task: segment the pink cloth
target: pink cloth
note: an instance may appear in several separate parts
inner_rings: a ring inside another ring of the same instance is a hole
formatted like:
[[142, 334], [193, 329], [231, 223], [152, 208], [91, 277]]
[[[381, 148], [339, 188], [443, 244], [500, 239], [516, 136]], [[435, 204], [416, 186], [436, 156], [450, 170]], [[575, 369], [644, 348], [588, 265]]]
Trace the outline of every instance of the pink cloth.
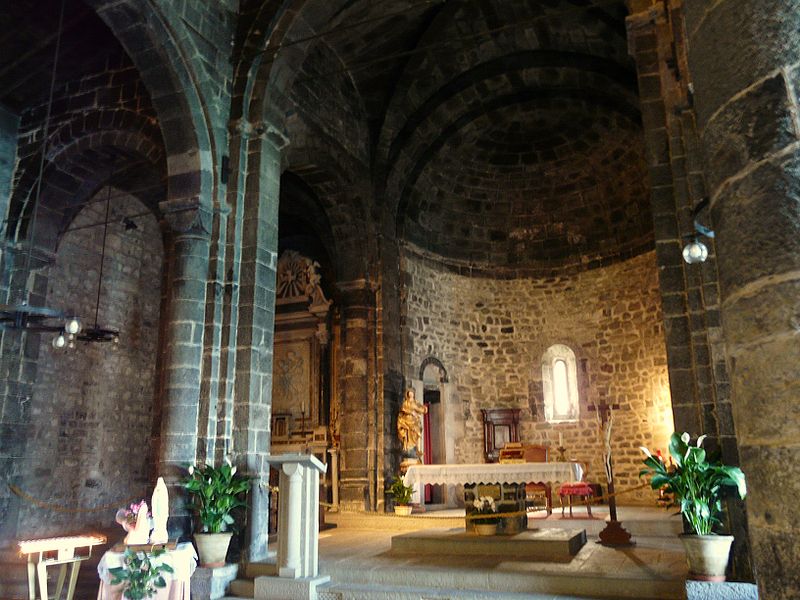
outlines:
[[[166, 587], [157, 589], [156, 594], [151, 596], [151, 600], [190, 600], [190, 586], [189, 581], [169, 580]], [[124, 584], [113, 585], [106, 583], [101, 580], [97, 598], [97, 600], [122, 600], [123, 596], [123, 588]]]
[[562, 496], [570, 495], [589, 496], [593, 496], [593, 489], [588, 483], [582, 482], [575, 483], [566, 483], [561, 485], [559, 489], [559, 495]]

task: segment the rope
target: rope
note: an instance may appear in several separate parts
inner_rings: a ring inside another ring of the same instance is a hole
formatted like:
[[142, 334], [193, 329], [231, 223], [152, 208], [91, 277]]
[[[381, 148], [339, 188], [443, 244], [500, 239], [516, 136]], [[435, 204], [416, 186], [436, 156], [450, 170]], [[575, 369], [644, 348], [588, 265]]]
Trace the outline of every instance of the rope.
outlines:
[[81, 513], [98, 512], [112, 510], [116, 510], [140, 499], [138, 495], [127, 500], [117, 503], [90, 508], [71, 508], [56, 504], [50, 504], [40, 500], [26, 493], [17, 486], [12, 484], [8, 484], [9, 490], [21, 499], [26, 501], [35, 506], [42, 509], [65, 513]]
[[606, 501], [610, 498], [618, 496], [625, 494], [647, 487], [649, 487], [650, 483], [644, 483], [637, 486], [619, 491], [612, 494], [607, 494], [600, 496], [594, 497], [596, 496], [583, 497], [580, 501], [587, 505], [593, 503], [598, 503]]

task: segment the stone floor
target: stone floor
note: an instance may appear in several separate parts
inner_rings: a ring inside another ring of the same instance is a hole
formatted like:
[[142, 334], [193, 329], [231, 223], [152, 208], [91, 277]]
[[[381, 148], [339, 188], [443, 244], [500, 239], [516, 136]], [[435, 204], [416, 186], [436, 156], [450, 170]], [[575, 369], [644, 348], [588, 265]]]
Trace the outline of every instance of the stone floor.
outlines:
[[[568, 598], [572, 597], [599, 598], [675, 599], [684, 597], [684, 581], [687, 571], [683, 549], [676, 535], [680, 528], [680, 521], [661, 510], [641, 508], [620, 508], [619, 517], [635, 537], [636, 545], [628, 548], [607, 548], [596, 543], [596, 534], [604, 525], [604, 507], [597, 507], [594, 519], [561, 519], [560, 514], [540, 519], [529, 519], [529, 527], [584, 527], [590, 540], [571, 561], [558, 563], [515, 560], [514, 556], [418, 556], [391, 550], [391, 537], [401, 531], [432, 527], [450, 527], [459, 522], [463, 525], [463, 510], [436, 511], [410, 517], [395, 517], [391, 515], [331, 515], [328, 521], [337, 522], [337, 528], [320, 533], [320, 571], [332, 576], [329, 598], [377, 598], [382, 596], [368, 594], [367, 590], [396, 590], [396, 594], [383, 596], [389, 598], [449, 598], [488, 597]], [[348, 595], [348, 585], [359, 592]], [[403, 587], [410, 589], [407, 595], [402, 595]]]

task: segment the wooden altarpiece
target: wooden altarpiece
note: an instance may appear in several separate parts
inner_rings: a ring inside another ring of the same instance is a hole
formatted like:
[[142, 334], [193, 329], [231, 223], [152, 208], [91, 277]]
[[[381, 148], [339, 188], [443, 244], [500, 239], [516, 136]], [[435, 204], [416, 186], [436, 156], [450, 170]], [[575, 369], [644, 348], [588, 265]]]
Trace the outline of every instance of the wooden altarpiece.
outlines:
[[320, 285], [319, 264], [295, 251], [287, 250], [280, 256], [277, 267], [275, 328], [273, 358], [272, 423], [271, 454], [291, 452], [311, 453], [323, 462], [327, 462], [326, 452], [329, 444], [327, 404], [324, 384], [328, 363], [326, 354], [329, 338], [329, 316], [331, 301], [326, 299]]

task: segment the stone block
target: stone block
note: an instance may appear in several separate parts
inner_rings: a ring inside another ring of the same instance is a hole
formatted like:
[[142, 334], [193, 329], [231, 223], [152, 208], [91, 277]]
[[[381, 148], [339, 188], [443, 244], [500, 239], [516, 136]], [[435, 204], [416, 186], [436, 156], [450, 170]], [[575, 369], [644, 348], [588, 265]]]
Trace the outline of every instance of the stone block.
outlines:
[[255, 600], [317, 600], [317, 587], [330, 581], [330, 576], [322, 576], [293, 579], [265, 576], [255, 577], [254, 594]]
[[731, 293], [754, 280], [767, 276], [790, 272], [800, 268], [800, 204], [795, 196], [800, 188], [800, 156], [793, 154], [774, 162], [762, 163], [744, 178], [729, 186], [712, 207], [712, 219], [717, 235], [716, 244], [723, 304]]
[[231, 582], [236, 579], [238, 572], [238, 564], [226, 564], [225, 566], [214, 568], [198, 567], [192, 576], [190, 584], [190, 591], [192, 599], [201, 600], [217, 600], [225, 596]]
[[728, 582], [716, 583], [688, 580], [686, 582], [686, 596], [687, 600], [758, 600], [758, 591], [756, 585], [750, 583]]
[[794, 115], [787, 85], [783, 75], [779, 73], [765, 80], [732, 101], [709, 123], [703, 134], [709, 163], [707, 171], [710, 190], [715, 190], [723, 183], [749, 165], [762, 160], [797, 140], [797, 134], [794, 129]]

